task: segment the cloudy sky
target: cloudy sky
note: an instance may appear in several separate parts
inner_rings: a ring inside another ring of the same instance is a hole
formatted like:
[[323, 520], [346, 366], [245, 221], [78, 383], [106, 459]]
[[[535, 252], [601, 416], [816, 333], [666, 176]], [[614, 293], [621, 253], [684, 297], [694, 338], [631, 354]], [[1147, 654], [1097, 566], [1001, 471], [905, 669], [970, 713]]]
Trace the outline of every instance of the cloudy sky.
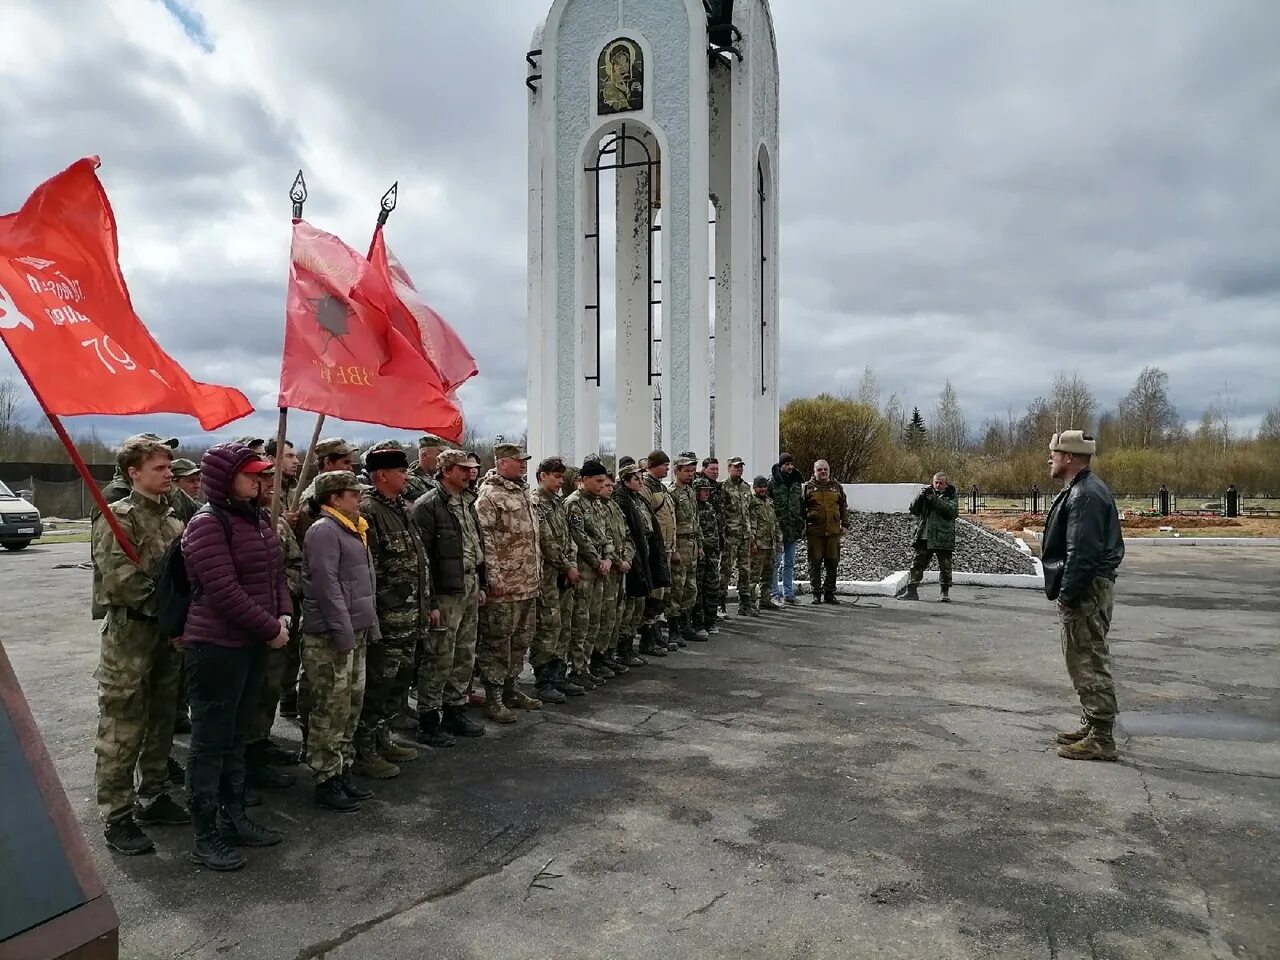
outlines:
[[[1280, 4], [1273, 2], [916, 2], [905, 4], [788, 0], [774, 3], [782, 73], [782, 389], [785, 399], [823, 389], [853, 390], [868, 363], [884, 385], [927, 410], [950, 377], [972, 425], [1045, 392], [1057, 370], [1078, 370], [1110, 406], [1146, 363], [1168, 370], [1178, 410], [1191, 421], [1226, 387], [1243, 430], [1280, 398]], [[336, 0], [6, 0], [0, 39], [0, 210], [15, 210], [36, 184], [80, 156], [97, 153], [119, 222], [123, 263], [139, 310], [158, 339], [197, 378], [239, 386], [262, 411], [225, 435], [273, 430], [287, 265], [289, 181], [302, 166], [311, 188], [307, 219], [364, 247], [383, 191], [398, 179], [402, 196], [387, 237], [431, 303], [469, 339], [483, 372], [462, 391], [468, 418], [484, 433], [518, 434], [524, 429], [526, 106], [524, 50], [550, 0], [385, 0], [373, 6]], [[193, 420], [152, 417], [99, 423], [105, 435], [151, 428], [195, 435]], [[312, 419], [303, 414], [290, 434], [304, 441]], [[359, 425], [348, 434], [372, 439], [386, 430]]]

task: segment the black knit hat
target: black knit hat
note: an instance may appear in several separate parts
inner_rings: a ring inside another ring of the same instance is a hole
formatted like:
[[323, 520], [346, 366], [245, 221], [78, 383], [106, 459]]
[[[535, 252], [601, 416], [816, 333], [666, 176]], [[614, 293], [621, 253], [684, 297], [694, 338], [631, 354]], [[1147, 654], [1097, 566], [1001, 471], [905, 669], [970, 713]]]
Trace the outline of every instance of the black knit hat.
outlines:
[[579, 477], [586, 478], [609, 475], [607, 469], [601, 461], [588, 459], [583, 464], [578, 473]]
[[385, 469], [409, 468], [408, 459], [403, 449], [397, 447], [391, 449], [385, 448], [372, 450], [364, 455], [364, 466], [370, 474], [378, 470]]

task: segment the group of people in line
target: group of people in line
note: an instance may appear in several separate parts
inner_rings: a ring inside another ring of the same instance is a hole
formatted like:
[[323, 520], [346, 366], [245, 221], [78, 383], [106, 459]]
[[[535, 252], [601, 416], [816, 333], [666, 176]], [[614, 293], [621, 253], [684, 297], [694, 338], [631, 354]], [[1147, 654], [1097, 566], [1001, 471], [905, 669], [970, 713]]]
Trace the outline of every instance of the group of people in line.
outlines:
[[[652, 451], [642, 460], [621, 456], [615, 472], [594, 456], [573, 470], [558, 456], [540, 461], [529, 480], [529, 454], [502, 442], [484, 479], [476, 456], [422, 436], [413, 464], [401, 443], [392, 439], [369, 447], [356, 474], [357, 449], [339, 438], [315, 444], [316, 477], [300, 490], [300, 460], [293, 448], [250, 438], [212, 446], [198, 462], [172, 459], [177, 442], [146, 434], [128, 438], [119, 450], [117, 478], [103, 491], [111, 516], [96, 517], [92, 536], [94, 617], [102, 618], [96, 784], [108, 847], [125, 855], [155, 850], [143, 827], [193, 824], [192, 861], [220, 872], [245, 866], [240, 848], [275, 845], [283, 836], [247, 814], [267, 790], [293, 786], [287, 765], [305, 764], [312, 774], [315, 804], [329, 811], [353, 813], [373, 794], [364, 782], [392, 778], [424, 748], [447, 749], [486, 732], [467, 709], [478, 705], [493, 724], [514, 724], [521, 713], [588, 695], [621, 675], [711, 638], [726, 617], [734, 574], [738, 617], [755, 617], [796, 604], [795, 546], [806, 537], [814, 603], [835, 604], [841, 538], [851, 523], [845, 492], [822, 460], [804, 481], [790, 455], [748, 483], [742, 458], [730, 458], [722, 481], [717, 458]], [[915, 599], [924, 566], [937, 555], [945, 601], [950, 585], [957, 507], [954, 488], [941, 473], [916, 497], [916, 560], [903, 598]], [[300, 724], [303, 750], [288, 749], [270, 738], [277, 714]], [[185, 770], [171, 754], [175, 731], [191, 733]], [[1085, 742], [1111, 719], [1086, 709]], [[1073, 636], [1088, 641], [1099, 620], [1075, 624]], [[183, 602], [181, 628], [166, 627], [177, 596]], [[170, 787], [184, 782], [189, 806], [172, 799]], [[527, 659], [533, 673], [532, 693], [519, 684]], [[285, 505], [273, 530], [272, 499]], [[1086, 682], [1099, 685], [1096, 657]]]

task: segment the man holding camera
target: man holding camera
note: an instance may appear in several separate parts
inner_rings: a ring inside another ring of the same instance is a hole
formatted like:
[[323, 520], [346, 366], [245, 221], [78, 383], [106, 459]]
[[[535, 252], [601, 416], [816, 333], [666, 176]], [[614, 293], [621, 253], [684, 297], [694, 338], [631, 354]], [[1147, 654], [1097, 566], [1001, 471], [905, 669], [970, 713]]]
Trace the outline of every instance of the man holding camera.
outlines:
[[940, 602], [950, 602], [949, 593], [952, 581], [952, 560], [956, 536], [956, 523], [959, 511], [956, 490], [943, 472], [935, 473], [930, 485], [924, 487], [911, 503], [909, 512], [920, 519], [914, 541], [915, 554], [907, 585], [900, 595], [902, 599], [912, 601], [919, 600], [917, 589], [930, 562], [936, 556], [940, 575], [941, 593]]

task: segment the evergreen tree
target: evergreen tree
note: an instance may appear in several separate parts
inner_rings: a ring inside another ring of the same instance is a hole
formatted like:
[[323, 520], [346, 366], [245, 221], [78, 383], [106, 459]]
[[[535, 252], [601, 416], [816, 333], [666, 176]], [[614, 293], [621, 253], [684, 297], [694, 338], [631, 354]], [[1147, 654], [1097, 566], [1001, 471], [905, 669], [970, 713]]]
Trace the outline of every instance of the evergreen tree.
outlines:
[[927, 432], [924, 419], [920, 412], [918, 407], [913, 407], [912, 415], [904, 431], [903, 442], [907, 448], [914, 451], [922, 449], [927, 444]]

